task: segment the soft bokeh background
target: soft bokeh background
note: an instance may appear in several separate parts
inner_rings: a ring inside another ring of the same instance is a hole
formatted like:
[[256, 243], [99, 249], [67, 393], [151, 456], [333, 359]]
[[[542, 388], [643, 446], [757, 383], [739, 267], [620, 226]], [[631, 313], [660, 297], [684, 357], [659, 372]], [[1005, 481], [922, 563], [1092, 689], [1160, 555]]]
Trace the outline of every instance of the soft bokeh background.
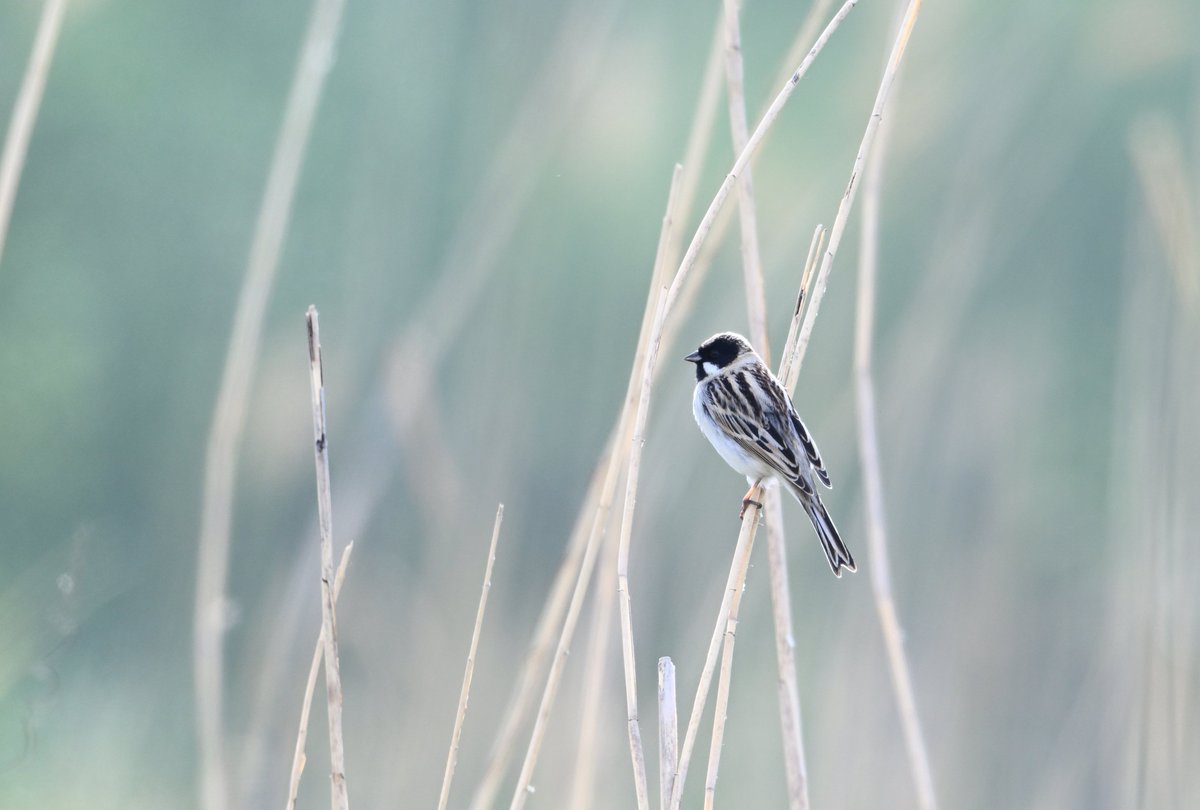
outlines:
[[[238, 472], [229, 589], [225, 723], [234, 807], [282, 805], [303, 681], [319, 621], [314, 489], [302, 311], [312, 302], [322, 311], [338, 544], [357, 541], [340, 608], [349, 791], [356, 807], [435, 806], [494, 508], [507, 508], [452, 805], [466, 807], [626, 382], [673, 162], [681, 159], [718, 8], [691, 3], [350, 1], [305, 164], [267, 317]], [[884, 187], [877, 353], [881, 438], [897, 595], [939, 795], [945, 808], [1183, 808], [1200, 803], [1195, 527], [1200, 516], [1200, 378], [1196, 236], [1200, 143], [1200, 6], [1191, 0], [926, 3], [898, 86]], [[26, 164], [0, 272], [0, 808], [186, 808], [198, 806], [191, 631], [205, 443], [253, 228], [308, 12], [305, 3], [87, 2], [70, 5]], [[691, 368], [676, 359], [713, 331], [747, 328], [735, 229], [729, 229], [675, 345], [665, 347], [648, 432], [631, 572], [645, 736], [653, 738], [654, 659], [672, 655], [688, 707], [732, 550], [741, 486], [690, 424]], [[798, 509], [785, 504], [812, 805], [818, 808], [908, 807], [915, 803], [866, 572], [833, 580]], [[772, 339], [781, 345], [812, 227], [832, 220], [875, 92], [896, 4], [862, 2], [803, 81], [755, 165]], [[830, 284], [796, 397], [836, 480], [829, 507], [867, 570], [851, 369], [857, 226], [853, 224]], [[718, 801], [725, 807], [782, 807], [784, 791], [764, 548], [757, 549], [744, 604]], [[585, 612], [529, 807], [563, 807], [574, 766], [590, 611]], [[807, 5], [751, 0], [743, 13], [749, 109], [760, 110]], [[605, 687], [595, 807], [633, 807], [615, 626]], [[41, 11], [38, 2], [0, 1], [0, 110], [11, 110]], [[725, 111], [719, 111], [687, 235], [732, 161]], [[315, 710], [301, 807], [328, 802], [323, 710]], [[688, 800], [703, 783], [703, 741]]]

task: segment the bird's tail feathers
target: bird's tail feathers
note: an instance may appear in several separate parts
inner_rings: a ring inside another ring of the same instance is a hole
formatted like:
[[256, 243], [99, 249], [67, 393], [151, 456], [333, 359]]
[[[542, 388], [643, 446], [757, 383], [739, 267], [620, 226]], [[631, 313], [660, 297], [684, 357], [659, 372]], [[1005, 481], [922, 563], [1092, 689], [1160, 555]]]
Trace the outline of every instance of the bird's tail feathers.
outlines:
[[827, 510], [815, 491], [811, 496], [806, 493], [797, 493], [798, 499], [804, 507], [816, 531], [834, 575], [840, 577], [843, 568], [851, 572], [856, 571], [856, 565], [850, 552], [843, 542]]

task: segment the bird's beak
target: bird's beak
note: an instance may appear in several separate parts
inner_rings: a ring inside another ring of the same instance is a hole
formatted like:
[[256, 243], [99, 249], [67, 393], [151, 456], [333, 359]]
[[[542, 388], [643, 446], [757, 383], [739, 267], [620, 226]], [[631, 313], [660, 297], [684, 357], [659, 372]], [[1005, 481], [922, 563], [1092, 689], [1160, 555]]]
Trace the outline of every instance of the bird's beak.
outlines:
[[688, 362], [694, 363], [698, 363], [701, 361], [701, 357], [698, 351], [690, 354], [683, 359]]

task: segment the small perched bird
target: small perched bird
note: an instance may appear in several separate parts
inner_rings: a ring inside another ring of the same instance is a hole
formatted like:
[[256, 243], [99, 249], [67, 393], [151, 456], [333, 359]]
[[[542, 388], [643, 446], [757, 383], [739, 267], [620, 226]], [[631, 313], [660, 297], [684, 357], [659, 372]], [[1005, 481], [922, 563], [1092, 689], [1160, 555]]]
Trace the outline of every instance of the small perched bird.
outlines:
[[818, 449], [797, 414], [787, 392], [744, 337], [735, 333], [727, 332], [714, 335], [684, 359], [695, 364], [697, 380], [693, 402], [694, 416], [701, 430], [723, 459], [736, 471], [746, 476], [751, 488], [742, 501], [742, 515], [749, 504], [761, 505], [749, 499], [754, 487], [768, 477], [781, 480], [806, 511], [818, 535], [834, 575], [840, 577], [842, 568], [853, 572], [857, 568], [817, 492], [814, 481], [831, 486]]

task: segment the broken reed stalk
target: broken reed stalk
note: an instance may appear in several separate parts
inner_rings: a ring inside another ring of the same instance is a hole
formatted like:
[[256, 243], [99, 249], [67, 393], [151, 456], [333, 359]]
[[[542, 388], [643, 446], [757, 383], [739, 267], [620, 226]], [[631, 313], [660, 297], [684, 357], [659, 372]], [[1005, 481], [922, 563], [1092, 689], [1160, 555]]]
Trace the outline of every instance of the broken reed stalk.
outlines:
[[306, 312], [307, 339], [310, 364], [310, 389], [312, 405], [321, 561], [322, 633], [330, 751], [331, 785], [331, 805], [334, 810], [348, 810], [348, 797], [345, 772], [342, 714], [343, 697], [339, 666], [336, 615], [333, 593], [334, 575], [332, 545], [332, 519], [326, 409], [318, 313], [313, 305]]
[[937, 804], [928, 754], [918, 714], [910, 669], [904, 647], [903, 632], [892, 593], [881, 463], [877, 427], [878, 421], [872, 372], [872, 350], [879, 237], [880, 188], [886, 138], [881, 136], [879, 145], [868, 162], [864, 182], [856, 316], [854, 366], [859, 444], [866, 509], [866, 520], [872, 590], [885, 646], [895, 696], [919, 807], [923, 810], [936, 810]]
[[639, 396], [640, 374], [653, 323], [649, 319], [650, 305], [666, 271], [664, 259], [674, 217], [674, 207], [677, 201], [681, 167], [677, 164], [674, 170], [655, 261], [647, 303], [624, 403], [605, 468], [604, 479], [586, 543], [576, 582], [536, 716], [530, 741], [510, 806], [511, 810], [519, 810], [524, 804], [542, 743], [580, 611], [587, 592], [593, 566], [614, 500], [617, 481], [633, 427], [633, 410]]
[[[313, 653], [305, 688], [291, 773], [290, 777], [286, 810], [295, 810], [301, 776], [306, 763], [305, 749], [308, 731], [311, 708], [317, 679], [324, 652], [324, 628], [322, 625]], [[334, 601], [339, 598], [353, 545], [352, 541], [344, 548], [334, 580]]]
[[460, 695], [438, 805], [439, 810], [445, 810], [456, 765], [461, 734], [467, 708], [475, 660], [489, 593], [498, 540], [503, 519], [504, 507], [501, 502], [497, 511], [487, 558], [479, 602], [468, 653]]
[[667, 810], [672, 790], [674, 772], [678, 761], [678, 727], [676, 693], [675, 667], [670, 657], [661, 657], [658, 662], [659, 761], [660, 789], [660, 810]]
[[200, 763], [198, 783], [201, 810], [223, 810], [229, 805], [223, 731], [225, 607], [233, 502], [238, 456], [261, 339], [264, 318], [294, 200], [300, 169], [330, 65], [334, 44], [341, 22], [344, 0], [315, 0], [274, 150], [230, 334], [226, 356], [207, 441], [197, 558], [193, 626], [193, 670]]
[[2, 261], [9, 226], [19, 183], [33, 129], [37, 118], [66, 5], [65, 0], [47, 0], [43, 7], [33, 45], [10, 120], [0, 161], [0, 261]]

